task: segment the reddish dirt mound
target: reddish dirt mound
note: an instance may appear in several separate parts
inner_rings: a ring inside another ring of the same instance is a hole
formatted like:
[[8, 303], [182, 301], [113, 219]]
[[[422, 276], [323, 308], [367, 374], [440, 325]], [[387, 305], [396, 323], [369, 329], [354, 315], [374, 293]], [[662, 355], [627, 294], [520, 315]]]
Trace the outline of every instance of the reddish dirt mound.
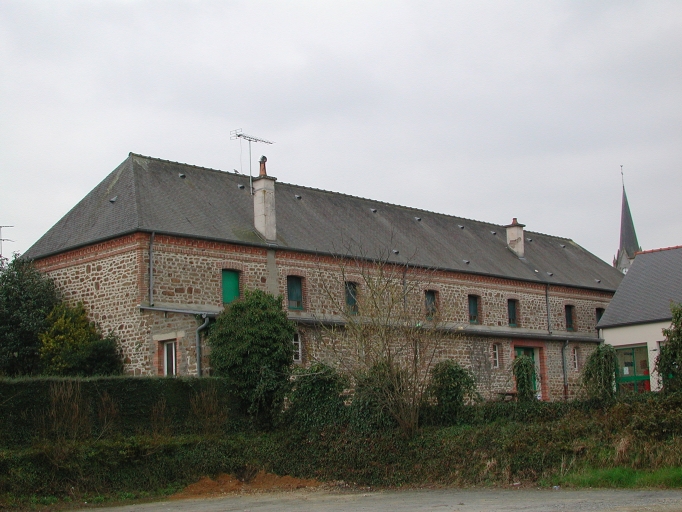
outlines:
[[205, 477], [172, 496], [175, 499], [193, 498], [200, 497], [214, 496], [232, 493], [239, 493], [253, 491], [276, 490], [290, 490], [321, 486], [320, 482], [310, 479], [300, 479], [289, 476], [279, 476], [261, 471], [251, 480], [247, 483], [242, 481], [231, 475], [225, 474], [219, 475], [215, 480], [208, 477]]

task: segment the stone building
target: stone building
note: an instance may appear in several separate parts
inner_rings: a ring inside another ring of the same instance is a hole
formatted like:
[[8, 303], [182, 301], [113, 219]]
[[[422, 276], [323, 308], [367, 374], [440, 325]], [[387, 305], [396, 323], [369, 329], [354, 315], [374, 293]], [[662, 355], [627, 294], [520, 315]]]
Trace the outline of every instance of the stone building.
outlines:
[[538, 395], [550, 401], [575, 393], [580, 366], [598, 341], [596, 323], [620, 283], [622, 274], [569, 239], [527, 231], [516, 220], [503, 226], [279, 182], [265, 172], [265, 158], [261, 162], [261, 175], [251, 182], [246, 176], [132, 154], [24, 254], [55, 279], [65, 299], [84, 303], [92, 319], [121, 336], [127, 372], [137, 375], [177, 374], [186, 375], [206, 374], [209, 370], [203, 338], [208, 321], [246, 289], [261, 289], [282, 296], [290, 318], [300, 326], [294, 342], [296, 360], [304, 365], [324, 355], [317, 343], [320, 320], [340, 317], [330, 290], [343, 300], [354, 300], [342, 280], [338, 262], [353, 260], [371, 265], [383, 250], [388, 264], [407, 268], [422, 281], [425, 315], [437, 304], [444, 331], [453, 333], [443, 344], [439, 357], [453, 357], [472, 369], [485, 369], [489, 395], [514, 389], [509, 367], [516, 354], [525, 353], [534, 357], [539, 372]]

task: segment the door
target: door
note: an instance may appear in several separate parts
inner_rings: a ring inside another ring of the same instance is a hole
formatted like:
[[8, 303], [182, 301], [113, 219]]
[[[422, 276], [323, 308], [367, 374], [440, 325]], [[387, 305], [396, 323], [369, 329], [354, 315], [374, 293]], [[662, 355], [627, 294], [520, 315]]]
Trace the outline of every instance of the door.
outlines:
[[619, 392], [628, 392], [641, 393], [646, 391], [650, 391], [650, 380], [649, 371], [648, 350], [646, 346], [640, 346], [638, 347], [629, 347], [616, 350], [618, 362], [618, 369], [617, 388]]

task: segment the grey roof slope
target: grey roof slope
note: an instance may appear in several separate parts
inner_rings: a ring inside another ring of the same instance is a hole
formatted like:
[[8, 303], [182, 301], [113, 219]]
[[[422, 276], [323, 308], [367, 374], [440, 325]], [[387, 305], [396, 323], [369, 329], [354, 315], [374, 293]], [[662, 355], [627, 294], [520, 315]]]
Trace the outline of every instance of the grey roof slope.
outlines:
[[[465, 219], [342, 194], [276, 182], [277, 245], [282, 248], [321, 253], [376, 257], [379, 251], [390, 255], [390, 260], [422, 266], [611, 291], [616, 289], [622, 277], [619, 272], [569, 239], [526, 231], [525, 258], [520, 259], [507, 247], [505, 227], [499, 225]], [[249, 177], [245, 176], [132, 154], [26, 252], [25, 257], [35, 259], [136, 231], [154, 232], [264, 246], [264, 242], [253, 228], [253, 203], [249, 191]]]
[[637, 254], [634, 261], [597, 326], [599, 328], [605, 328], [631, 324], [671, 320], [670, 301], [682, 303], [682, 246], [670, 248], [643, 252]]

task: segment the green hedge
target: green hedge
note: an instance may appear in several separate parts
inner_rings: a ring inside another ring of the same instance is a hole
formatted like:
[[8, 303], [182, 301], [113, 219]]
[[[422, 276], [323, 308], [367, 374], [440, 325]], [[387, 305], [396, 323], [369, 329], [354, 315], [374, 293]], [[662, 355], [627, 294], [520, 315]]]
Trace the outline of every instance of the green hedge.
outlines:
[[243, 428], [244, 418], [235, 412], [234, 401], [227, 391], [226, 381], [219, 378], [146, 378], [124, 377], [0, 379], [0, 448], [29, 446], [43, 440], [80, 440], [125, 437], [141, 435], [175, 435], [222, 432]]

